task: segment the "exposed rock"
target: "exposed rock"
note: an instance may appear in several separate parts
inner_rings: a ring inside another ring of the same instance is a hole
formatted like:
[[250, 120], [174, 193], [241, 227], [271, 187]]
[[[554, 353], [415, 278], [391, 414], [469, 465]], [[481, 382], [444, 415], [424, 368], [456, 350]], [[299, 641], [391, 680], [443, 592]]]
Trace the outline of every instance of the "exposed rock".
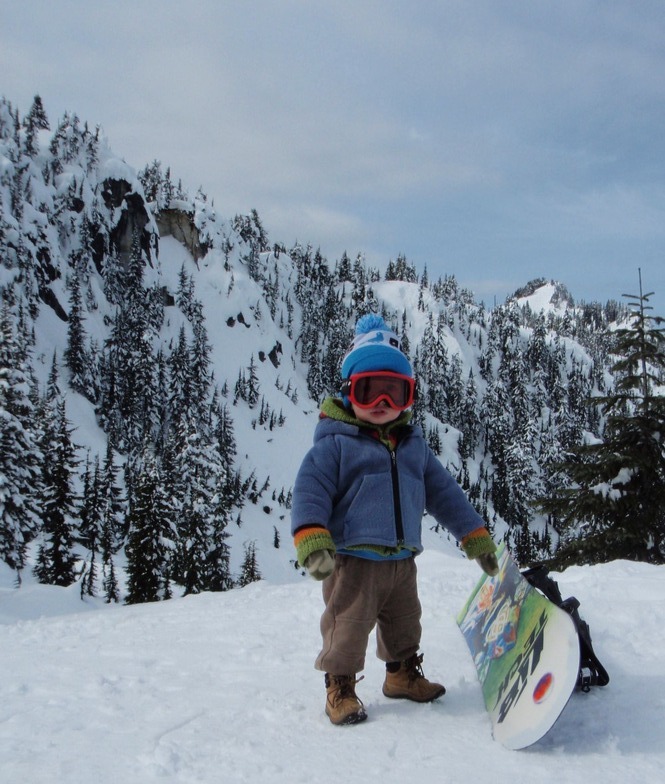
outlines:
[[278, 355], [283, 353], [282, 345], [278, 341], [271, 350], [268, 355], [271, 361], [275, 368], [279, 367], [280, 362]]
[[114, 250], [123, 264], [129, 263], [133, 238], [136, 231], [139, 237], [140, 245], [149, 260], [151, 256], [151, 232], [145, 230], [150, 221], [143, 197], [132, 190], [132, 186], [126, 180], [113, 180], [109, 179], [104, 182], [102, 195], [106, 205], [110, 209], [121, 209], [121, 214], [116, 224], [111, 231], [109, 236], [110, 250]]
[[193, 214], [177, 209], [165, 209], [156, 213], [154, 217], [161, 237], [171, 236], [187, 248], [196, 262], [208, 252], [208, 246], [201, 242], [199, 232], [194, 223]]
[[68, 316], [52, 289], [47, 287], [40, 287], [39, 291], [39, 295], [43, 302], [49, 306], [60, 319], [64, 322], [68, 322]]

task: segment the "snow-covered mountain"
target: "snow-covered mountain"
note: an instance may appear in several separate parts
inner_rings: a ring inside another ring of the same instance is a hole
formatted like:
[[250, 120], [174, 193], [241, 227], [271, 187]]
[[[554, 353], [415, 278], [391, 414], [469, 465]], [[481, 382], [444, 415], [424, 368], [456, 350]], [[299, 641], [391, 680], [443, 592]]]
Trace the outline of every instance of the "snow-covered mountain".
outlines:
[[[37, 102], [24, 118], [4, 99], [0, 104], [0, 391], [3, 395], [0, 491], [0, 669], [0, 780], [36, 783], [59, 781], [137, 782], [275, 782], [384, 781], [453, 782], [488, 778], [500, 784], [530, 778], [552, 782], [657, 780], [665, 763], [662, 722], [662, 657], [656, 641], [665, 618], [664, 572], [659, 567], [623, 561], [568, 569], [557, 578], [564, 595], [576, 594], [612, 683], [589, 694], [575, 694], [547, 738], [523, 753], [508, 752], [493, 741], [472, 662], [454, 620], [480, 573], [442, 532], [425, 523], [425, 552], [419, 559], [426, 671], [449, 687], [445, 699], [432, 705], [395, 704], [381, 696], [382, 667], [370, 651], [359, 693], [371, 718], [356, 728], [333, 728], [323, 713], [323, 682], [312, 666], [319, 644], [320, 587], [298, 570], [289, 534], [289, 494], [298, 465], [311, 441], [321, 395], [334, 390], [336, 369], [358, 315], [371, 309], [383, 313], [408, 344], [422, 393], [416, 415], [441, 460], [452, 470], [495, 532], [523, 553], [542, 554], [555, 543], [557, 533], [529, 509], [529, 501], [555, 481], [549, 467], [571, 444], [600, 435], [604, 423], [584, 401], [613, 385], [605, 326], [623, 314], [618, 303], [576, 303], [560, 282], [530, 281], [502, 306], [489, 311], [451, 277], [432, 281], [399, 256], [382, 272], [368, 267], [362, 258], [326, 260], [313, 247], [268, 241], [258, 216], [220, 216], [206, 194], [189, 195], [156, 161], [137, 174], [113, 152], [101, 134], [70, 114], [51, 132]], [[121, 599], [127, 596], [132, 535], [139, 526], [137, 491], [152, 464], [169, 496], [163, 509], [172, 535], [163, 570], [181, 570], [168, 554], [191, 555], [181, 520], [198, 510], [190, 500], [192, 487], [201, 491], [200, 509], [211, 519], [201, 548], [226, 547], [234, 589], [183, 596], [184, 584], [171, 582], [172, 601], [120, 607], [106, 599], [113, 564]], [[43, 524], [54, 489], [48, 459], [71, 469], [72, 502], [62, 520], [75, 558], [73, 581], [64, 585], [41, 584], [32, 570], [54, 533]], [[22, 568], [10, 567], [24, 536], [28, 543]], [[52, 445], [71, 442], [74, 455], [61, 455]], [[90, 520], [100, 520], [99, 536], [116, 537], [103, 545]], [[197, 484], [201, 459], [211, 471]], [[51, 426], [64, 423], [58, 443]]]
[[[436, 452], [461, 483], [498, 538], [504, 537], [526, 557], [549, 553], [557, 533], [530, 510], [530, 501], [551, 487], [549, 468], [571, 444], [600, 433], [603, 422], [585, 400], [612, 385], [602, 327], [622, 313], [616, 303], [576, 306], [562, 283], [533, 281], [490, 312], [451, 277], [431, 281], [400, 256], [383, 272], [368, 267], [362, 257], [326, 260], [313, 247], [269, 241], [257, 216], [220, 216], [206, 193], [192, 196], [156, 161], [137, 174], [113, 152], [99, 130], [92, 131], [74, 115], [67, 115], [52, 132], [37, 102], [23, 120], [7, 100], [0, 102], [0, 284], [11, 325], [6, 337], [18, 348], [19, 371], [32, 396], [63, 400], [78, 463], [72, 479], [78, 498], [70, 513], [79, 579], [92, 570], [92, 537], [78, 534], [87, 474], [109, 454], [123, 498], [115, 512], [115, 564], [122, 576], [132, 495], [148, 460], [145, 443], [161, 462], [170, 441], [186, 443], [172, 460], [194, 461], [194, 440], [217, 467], [217, 480], [206, 478], [208, 491], [216, 480], [230, 498], [216, 529], [223, 532], [232, 579], [240, 582], [244, 572], [285, 583], [299, 577], [289, 534], [289, 496], [297, 468], [311, 441], [321, 396], [335, 391], [339, 365], [358, 315], [373, 309], [383, 314], [406, 341], [422, 389], [415, 415]], [[29, 567], [45, 537], [38, 526], [30, 532]], [[434, 547], [455, 550], [443, 532], [431, 531]], [[232, 430], [233, 449], [225, 452], [221, 429]], [[187, 490], [171, 506], [182, 511]], [[179, 547], [176, 519], [173, 548]], [[178, 370], [184, 356], [189, 367]]]

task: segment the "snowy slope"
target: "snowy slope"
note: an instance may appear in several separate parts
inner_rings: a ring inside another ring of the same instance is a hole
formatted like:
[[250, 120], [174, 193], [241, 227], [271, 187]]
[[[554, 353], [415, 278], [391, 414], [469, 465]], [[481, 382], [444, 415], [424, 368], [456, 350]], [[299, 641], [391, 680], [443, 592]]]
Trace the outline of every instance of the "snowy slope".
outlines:
[[[169, 357], [182, 329], [192, 339], [192, 324], [186, 317], [187, 308], [175, 306], [182, 268], [192, 285], [197, 305], [201, 303], [210, 350], [210, 365], [218, 392], [223, 388], [238, 447], [234, 465], [243, 480], [254, 478], [258, 489], [268, 487], [256, 504], [246, 503], [228, 529], [232, 576], [239, 576], [247, 545], [255, 547], [259, 571], [264, 577], [289, 581], [294, 571], [287, 504], [279, 500], [287, 498], [300, 463], [312, 440], [317, 410], [307, 391], [308, 369], [300, 359], [307, 347], [301, 326], [310, 315], [308, 298], [294, 296], [298, 269], [316, 271], [316, 264], [306, 267], [293, 248], [295, 262], [275, 244], [273, 253], [257, 249], [270, 247], [267, 239], [257, 242], [259, 220], [224, 219], [203, 196], [171, 200], [154, 219], [160, 199], [146, 186], [153, 203], [140, 201], [144, 190], [135, 172], [110, 149], [105, 138], [93, 143], [71, 119], [66, 132], [82, 146], [75, 156], [66, 144], [58, 157], [52, 152], [48, 133], [42, 130], [40, 154], [25, 161], [30, 186], [21, 221], [5, 206], [14, 248], [22, 236], [35, 258], [51, 258], [55, 269], [39, 269], [48, 280], [49, 301], [59, 303], [60, 317], [42, 301], [35, 324], [36, 344], [30, 367], [44, 390], [55, 359], [81, 468], [75, 483], [80, 491], [83, 467], [105, 457], [107, 440], [97, 424], [93, 405], [72, 390], [64, 362], [68, 325], [62, 318], [71, 304], [67, 282], [76, 253], [90, 244], [88, 233], [93, 225], [109, 248], [129, 238], [119, 230], [125, 218], [148, 223], [150, 253], [144, 271], [143, 285], [150, 291], [154, 285], [163, 296], [164, 322], [157, 333], [149, 332], [153, 353]], [[477, 393], [477, 413], [481, 413], [487, 389], [486, 373], [481, 372], [492, 317], [451, 279], [444, 292], [399, 280], [372, 281], [372, 296], [408, 337], [412, 359], [423, 358], [422, 342], [436, 333], [436, 351], [460, 362], [459, 379], [472, 377]], [[461, 415], [446, 417], [442, 402], [437, 411], [440, 421], [426, 413], [424, 423], [429, 438], [436, 438], [440, 458], [453, 474], [478, 485], [498, 539], [508, 532], [509, 521], [497, 514], [487, 485], [494, 481], [489, 452], [460, 459]], [[83, 317], [85, 335], [92, 357], [107, 343], [116, 308], [104, 297], [105, 286], [113, 277], [110, 258], [92, 260], [86, 257], [79, 272], [85, 306]], [[256, 423], [259, 411], [241, 400], [234, 403], [234, 390], [240, 373], [247, 373], [251, 362], [256, 373], [262, 401], [285, 425], [272, 428]], [[519, 304], [537, 312], [565, 311], [561, 284], [533, 282], [523, 289]], [[590, 376], [593, 357], [571, 338], [564, 338], [566, 371]], [[6, 165], [18, 177], [10, 155], [19, 156], [12, 137], [3, 140]], [[0, 269], [2, 284], [9, 285], [19, 270], [18, 260], [13, 266]], [[523, 326], [515, 340], [521, 350], [526, 346], [533, 328]], [[445, 388], [439, 378], [423, 381], [425, 391]], [[10, 178], [3, 181], [3, 204], [11, 205]], [[340, 284], [337, 293], [351, 303], [352, 286]], [[545, 522], [535, 517], [532, 530], [542, 531]], [[529, 489], [538, 492], [539, 470]], [[330, 348], [323, 337], [319, 348], [323, 354]], [[499, 353], [488, 355], [498, 370]], [[115, 454], [117, 469], [127, 456]], [[548, 346], [557, 338], [554, 331], [547, 335]], [[88, 158], [88, 145], [95, 149], [94, 161]], [[44, 178], [50, 167], [59, 174]], [[194, 240], [190, 233], [193, 225], [199, 231]], [[116, 566], [122, 572], [122, 553]], [[169, 232], [184, 239], [182, 245]]]
[[[198, 265], [185, 247], [171, 237], [160, 240], [159, 262], [154, 268], [146, 267], [145, 286], [156, 284], [175, 294], [181, 267], [196, 278], [195, 297], [202, 301], [211, 348], [211, 365], [216, 385], [221, 388], [226, 382], [230, 390], [228, 404], [237, 442], [236, 465], [244, 479], [254, 472], [259, 488], [268, 480], [270, 487], [257, 506], [247, 503], [241, 512], [243, 526], [230, 525], [231, 568], [234, 575], [239, 573], [246, 541], [255, 543], [261, 575], [280, 579], [291, 578], [295, 556], [290, 537], [290, 522], [284, 508], [272, 501], [272, 494], [291, 488], [299, 464], [310, 445], [318, 412], [315, 402], [307, 398], [306, 371], [300, 363], [292, 341], [265, 313], [264, 320], [254, 318], [252, 308], [259, 302], [265, 308], [260, 289], [240, 263], [231, 271], [225, 269], [219, 251], [213, 251]], [[63, 385], [68, 420], [72, 423], [79, 459], [84, 462], [87, 454], [105, 455], [106, 437], [97, 424], [93, 406], [82, 396]], [[46, 382], [55, 356], [61, 361], [67, 342], [67, 326], [47, 307], [42, 307], [37, 321], [35, 359], [36, 373], [43, 387]], [[267, 426], [252, 426], [259, 412], [241, 402], [236, 406], [232, 405], [233, 390], [239, 371], [246, 372], [251, 360], [255, 362], [261, 395], [273, 411], [284, 414], [286, 424], [269, 432]], [[191, 340], [191, 326], [177, 307], [166, 308], [165, 322], [158, 338], [164, 347], [176, 341], [182, 325]], [[99, 345], [103, 344], [108, 332], [103, 320], [114, 312], [99, 294], [100, 308], [85, 316], [86, 333]], [[277, 341], [282, 348], [277, 369], [266, 357]], [[288, 556], [274, 551], [275, 528], [288, 549]], [[284, 391], [290, 382], [292, 392], [298, 390], [297, 405]], [[58, 293], [62, 302], [68, 299], [63, 287]], [[92, 285], [99, 286], [93, 276]]]
[[[292, 339], [266, 315], [261, 291], [237, 258], [225, 269], [219, 244], [199, 263], [170, 236], [160, 240], [159, 263], [146, 271], [147, 281], [175, 292], [182, 263], [195, 278], [197, 299], [203, 302], [216, 382], [233, 386], [240, 370], [254, 360], [262, 394], [272, 409], [285, 415], [286, 425], [272, 430], [251, 424], [258, 414], [242, 402], [230, 408], [238, 441], [237, 463], [244, 477], [255, 471], [259, 486], [269, 479], [271, 487], [258, 504], [245, 504], [241, 525], [229, 525], [233, 573], [238, 573], [245, 541], [255, 542], [263, 581], [242, 589], [133, 607], [107, 606], [100, 600], [80, 600], [78, 584], [67, 589], [37, 585], [26, 568], [21, 589], [14, 589], [14, 575], [0, 563], [0, 743], [0, 783], [79, 782], [282, 782], [376, 781], [458, 782], [475, 780], [561, 782], [595, 780], [626, 782], [655, 778], [664, 768], [663, 692], [665, 668], [658, 642], [665, 615], [665, 571], [644, 565], [623, 563], [567, 571], [560, 581], [563, 592], [577, 594], [612, 682], [609, 688], [574, 698], [550, 736], [527, 753], [506, 752], [492, 741], [473, 666], [454, 619], [479, 574], [448, 542], [426, 530], [427, 551], [419, 560], [425, 619], [425, 672], [446, 682], [449, 692], [440, 704], [421, 706], [390, 702], [381, 696], [382, 667], [370, 654], [360, 692], [371, 719], [357, 728], [333, 728], [324, 716], [322, 676], [311, 668], [319, 643], [320, 587], [294, 570], [288, 511], [270, 499], [273, 492], [291, 487], [298, 466], [311, 441], [317, 413], [305, 390], [306, 373]], [[60, 360], [66, 343], [66, 325], [44, 306], [37, 322], [36, 374], [44, 384], [55, 352]], [[106, 442], [87, 400], [66, 390], [67, 410], [81, 453], [104, 454]], [[416, 285], [384, 280], [376, 285], [376, 295], [398, 314], [408, 307], [412, 344], [422, 339], [427, 317], [417, 307]], [[86, 333], [101, 345], [107, 333], [103, 320], [108, 314], [96, 276], [90, 282], [100, 307], [86, 316]], [[159, 340], [167, 344], [187, 323], [179, 309], [170, 307]], [[461, 337], [449, 331], [446, 347], [462, 355], [467, 370], [477, 360]], [[125, 166], [109, 155], [100, 174], [132, 177]], [[287, 290], [293, 270], [283, 256], [279, 261], [281, 285]], [[278, 369], [265, 357], [278, 340], [282, 348]], [[444, 445], [443, 461], [455, 462], [453, 433]], [[546, 307], [549, 291], [534, 293], [531, 309]], [[60, 302], [68, 302], [63, 278], [52, 283]], [[289, 384], [300, 391], [297, 405], [284, 391]], [[281, 536], [280, 550], [275, 550], [275, 532]]]
[[509, 752], [493, 741], [472, 662], [454, 619], [478, 576], [477, 567], [456, 554], [428, 550], [418, 559], [424, 614], [425, 672], [446, 682], [448, 693], [440, 702], [426, 706], [386, 700], [381, 694], [382, 670], [370, 641], [365, 677], [358, 687], [370, 720], [354, 727], [333, 727], [323, 713], [323, 678], [311, 665], [319, 644], [320, 586], [309, 579], [279, 584], [265, 580], [234, 591], [129, 607], [80, 602], [76, 590], [26, 584], [21, 591], [11, 590], [9, 570], [0, 565], [0, 670], [7, 675], [0, 682], [0, 781], [33, 784], [94, 781], [98, 784], [149, 784], [153, 782], [290, 782], [416, 782], [420, 784], [483, 781], [506, 783], [536, 781], [540, 784], [599, 781], [606, 784], [660, 780], [665, 763], [665, 665], [659, 643], [665, 618], [665, 569], [626, 562], [568, 570], [557, 578], [564, 595], [575, 594], [581, 602], [581, 613], [590, 625], [596, 650], [612, 677], [609, 687], [574, 696], [548, 737], [524, 752]]

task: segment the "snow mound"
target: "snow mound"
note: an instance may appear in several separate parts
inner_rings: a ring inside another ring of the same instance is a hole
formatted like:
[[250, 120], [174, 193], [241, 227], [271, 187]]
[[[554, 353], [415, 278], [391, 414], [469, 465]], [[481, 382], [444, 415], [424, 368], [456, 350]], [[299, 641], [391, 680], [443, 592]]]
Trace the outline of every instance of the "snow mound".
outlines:
[[308, 579], [281, 585], [263, 581], [227, 593], [202, 595], [137, 606], [74, 605], [71, 590], [32, 585], [15, 592], [0, 575], [0, 666], [3, 672], [0, 705], [0, 766], [3, 780], [39, 784], [93, 780], [99, 784], [167, 782], [322, 782], [413, 781], [419, 784], [490, 780], [496, 784], [533, 780], [543, 784], [600, 780], [607, 784], [658, 780], [665, 766], [662, 717], [665, 706], [665, 664], [657, 642], [665, 619], [665, 569], [626, 562], [568, 570], [557, 578], [564, 596], [576, 595], [593, 634], [595, 649], [613, 678], [608, 687], [574, 695], [556, 725], [544, 739], [524, 752], [508, 752], [493, 740], [472, 661], [454, 619], [478, 577], [477, 567], [454, 553], [427, 551], [418, 559], [423, 610], [425, 673], [445, 682], [449, 691], [442, 700], [426, 706], [385, 699], [381, 693], [383, 670], [370, 641], [364, 680], [357, 686], [370, 718], [356, 727], [333, 727], [324, 715], [323, 675], [312, 668], [319, 644], [320, 585]]

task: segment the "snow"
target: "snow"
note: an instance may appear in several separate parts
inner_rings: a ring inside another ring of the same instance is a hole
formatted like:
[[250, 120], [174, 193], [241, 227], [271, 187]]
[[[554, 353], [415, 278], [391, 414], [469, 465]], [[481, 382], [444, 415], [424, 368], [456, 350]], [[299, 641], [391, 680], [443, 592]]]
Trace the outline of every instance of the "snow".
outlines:
[[[476, 565], [468, 563], [450, 543], [426, 530], [427, 551], [419, 558], [426, 673], [445, 682], [449, 692], [441, 702], [424, 706], [386, 700], [381, 694], [382, 666], [369, 646], [365, 676], [358, 689], [371, 718], [359, 727], [333, 728], [324, 714], [323, 676], [312, 668], [319, 644], [320, 586], [294, 569], [287, 511], [271, 498], [271, 492], [289, 488], [314, 432], [317, 405], [306, 397], [306, 373], [293, 340], [267, 316], [261, 291], [237, 259], [228, 271], [218, 244], [199, 263], [172, 237], [162, 237], [158, 265], [146, 269], [146, 286], [156, 282], [174, 293], [182, 263], [196, 278], [196, 295], [204, 305], [216, 382], [232, 385], [253, 356], [262, 394], [274, 412], [283, 409], [288, 424], [272, 431], [251, 425], [258, 413], [242, 404], [229, 406], [239, 444], [237, 461], [244, 477], [255, 471], [259, 485], [269, 476], [270, 490], [256, 507], [249, 503], [242, 508], [242, 525], [231, 525], [232, 571], [237, 574], [246, 541], [255, 541], [263, 580], [245, 588], [132, 607], [107, 605], [100, 599], [81, 600], [79, 584], [66, 588], [37, 585], [27, 568], [19, 591], [14, 584], [15, 575], [0, 562], [0, 777], [0, 782], [82, 782], [148, 784], [155, 782], [351, 782], [458, 782], [490, 779], [494, 782], [644, 781], [660, 777], [664, 768], [665, 665], [658, 643], [665, 618], [665, 569], [629, 563], [570, 569], [558, 578], [563, 593], [580, 598], [582, 616], [589, 622], [597, 652], [613, 678], [609, 687], [574, 697], [549, 735], [526, 752], [508, 752], [493, 741], [471, 658], [454, 620], [479, 575]], [[69, 389], [64, 393], [80, 457], [104, 455], [106, 442], [90, 403]], [[44, 306], [36, 325], [35, 371], [43, 388], [55, 353], [60, 360], [66, 343], [66, 324]], [[377, 295], [399, 315], [408, 307], [412, 346], [422, 339], [428, 316], [417, 308], [418, 286], [386, 280], [376, 284]], [[94, 276], [90, 281], [100, 306], [86, 315], [86, 333], [101, 346], [108, 332], [103, 320], [110, 314]], [[99, 177], [135, 178], [131, 169], [103, 148]], [[160, 340], [167, 344], [187, 322], [178, 308], [168, 308]], [[466, 370], [477, 363], [465, 341], [451, 331], [446, 346], [463, 357]], [[534, 311], [546, 306], [553, 292], [545, 285], [529, 303]], [[279, 369], [258, 357], [269, 353], [278, 340], [283, 348]], [[293, 271], [283, 255], [278, 262], [281, 285], [293, 284]], [[454, 430], [445, 439], [445, 462], [454, 462]], [[51, 284], [61, 303], [69, 301], [63, 278]], [[223, 233], [211, 214], [206, 213], [206, 231]], [[300, 392], [297, 406], [282, 390], [289, 384]], [[264, 318], [255, 318], [251, 308], [259, 302]], [[274, 532], [281, 534], [281, 549], [274, 548]], [[53, 198], [45, 188], [39, 198]]]
[[556, 310], [551, 303], [556, 290], [554, 283], [547, 283], [539, 287], [532, 295], [520, 299], [520, 304], [528, 304], [534, 313], [547, 312], [551, 310]]
[[280, 584], [265, 580], [233, 591], [128, 607], [80, 600], [76, 586], [65, 589], [26, 583], [16, 592], [9, 569], [0, 565], [0, 669], [5, 675], [0, 686], [0, 780], [31, 783], [95, 781], [99, 784], [167, 782], [365, 782], [370, 781], [431, 783], [473, 781], [603, 782], [607, 784], [659, 780], [665, 765], [665, 666], [659, 641], [665, 618], [665, 568], [626, 562], [571, 568], [556, 576], [564, 596], [577, 595], [582, 616], [589, 623], [597, 654], [610, 673], [611, 683], [588, 694], [575, 693], [549, 735], [525, 751], [507, 751], [493, 740], [470, 655], [454, 620], [478, 576], [477, 567], [457, 554], [430, 548], [418, 559], [424, 633], [425, 673], [447, 684], [445, 698], [428, 706], [389, 700], [381, 695], [382, 665], [374, 656], [374, 640], [370, 641], [364, 679], [357, 686], [370, 717], [363, 725], [334, 728], [324, 714], [323, 675], [312, 668], [319, 643], [320, 585], [308, 578]]

